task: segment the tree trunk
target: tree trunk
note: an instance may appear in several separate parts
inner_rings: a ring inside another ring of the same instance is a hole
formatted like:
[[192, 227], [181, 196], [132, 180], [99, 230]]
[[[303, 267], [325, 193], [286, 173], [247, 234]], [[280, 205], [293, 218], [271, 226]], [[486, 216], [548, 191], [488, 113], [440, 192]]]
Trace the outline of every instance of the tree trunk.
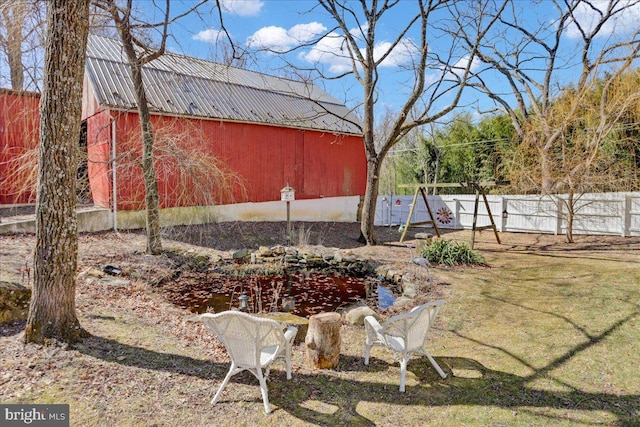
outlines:
[[574, 243], [573, 230], [573, 226], [575, 215], [575, 207], [574, 194], [571, 190], [568, 195], [568, 199], [566, 204], [567, 208], [567, 218], [566, 241], [568, 243]]
[[368, 159], [367, 176], [367, 183], [363, 201], [361, 223], [361, 234], [358, 240], [369, 245], [376, 245], [375, 234], [374, 236], [375, 215], [379, 186], [380, 163], [377, 158], [373, 159]]
[[339, 361], [341, 338], [340, 334], [341, 318], [338, 313], [327, 312], [314, 315], [309, 318], [308, 331], [305, 339], [306, 351], [306, 362], [309, 367], [323, 369], [332, 368], [336, 367]]
[[551, 175], [551, 161], [547, 157], [547, 156], [544, 152], [541, 157], [541, 190], [543, 194], [552, 194], [553, 181]]
[[[154, 139], [146, 95], [144, 89], [140, 89], [142, 93], [137, 95], [139, 107], [138, 107], [142, 132], [143, 146], [143, 160], [142, 164], [145, 187], [146, 217], [147, 245], [147, 253], [157, 255], [162, 252], [162, 247], [160, 231], [159, 202], [159, 196], [154, 163]], [[136, 88], [142, 87], [141, 69], [137, 71], [139, 82], [136, 82]]]
[[57, 339], [67, 342], [73, 342], [88, 335], [81, 327], [75, 312], [75, 300], [77, 257], [76, 184], [78, 142], [81, 126], [81, 108], [84, 67], [89, 21], [89, 0], [52, 0], [48, 3], [47, 20], [47, 37], [44, 68], [43, 92], [40, 103], [40, 129], [39, 162], [36, 215], [36, 244], [34, 262], [34, 283], [30, 308], [25, 334], [25, 342], [46, 343], [48, 339]]
[[[159, 196], [154, 163], [154, 140], [147, 98], [142, 76], [142, 60], [136, 56], [130, 30], [123, 22], [118, 25], [131, 70], [132, 80], [137, 103], [143, 144], [142, 166], [145, 188], [146, 216], [147, 244], [146, 253], [157, 255], [162, 252], [160, 229], [159, 204]], [[113, 15], [117, 22], [117, 15]]]
[[22, 45], [23, 39], [22, 32], [28, 5], [21, 2], [14, 2], [16, 3], [3, 5], [2, 11], [2, 15], [6, 30], [5, 52], [10, 70], [11, 84], [12, 89], [20, 91], [24, 89], [24, 67], [22, 57]]

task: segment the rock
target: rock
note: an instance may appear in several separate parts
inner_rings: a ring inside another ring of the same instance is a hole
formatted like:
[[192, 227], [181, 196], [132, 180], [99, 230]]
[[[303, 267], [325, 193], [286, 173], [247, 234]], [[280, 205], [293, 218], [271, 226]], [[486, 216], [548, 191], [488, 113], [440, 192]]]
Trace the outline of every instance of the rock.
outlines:
[[271, 248], [273, 255], [278, 256], [284, 255], [286, 252], [286, 248], [283, 246], [278, 245]]
[[294, 326], [298, 328], [298, 330], [294, 342], [299, 342], [304, 341], [308, 330], [308, 319], [290, 313], [276, 312], [272, 312], [268, 313], [263, 313], [257, 314], [257, 316], [269, 318], [277, 321], [285, 325], [290, 326]]
[[274, 253], [271, 249], [265, 246], [260, 246], [257, 251], [257, 256], [262, 257], [272, 257]]
[[352, 263], [357, 261], [358, 259], [356, 255], [351, 252], [345, 252], [342, 258], [342, 262], [347, 262]]
[[286, 247], [285, 250], [285, 255], [293, 257], [297, 257], [298, 255], [298, 250], [294, 247]]
[[379, 320], [379, 315], [373, 310], [367, 306], [358, 306], [344, 312], [344, 318], [347, 324], [357, 326], [363, 326], [365, 317], [370, 315], [374, 317]]
[[306, 257], [300, 260], [300, 262], [304, 264], [307, 268], [322, 268], [326, 266], [326, 261], [322, 258], [316, 255], [311, 254]]
[[416, 284], [412, 282], [407, 281], [403, 281], [402, 286], [403, 290], [403, 294], [402, 296], [409, 298], [415, 298], [417, 295]]
[[0, 281], [0, 323], [6, 323], [18, 320], [25, 320], [28, 316], [31, 293], [31, 289], [19, 284], [10, 282]]
[[130, 286], [130, 280], [119, 277], [108, 275], [100, 269], [93, 267], [91, 267], [79, 274], [78, 279], [84, 281], [88, 284], [104, 284], [112, 286]]
[[396, 307], [403, 307], [414, 304], [414, 299], [405, 296], [401, 296], [394, 301], [393, 306]]
[[99, 269], [94, 267], [89, 267], [89, 268], [82, 272], [79, 276], [79, 278], [84, 279], [88, 278], [89, 277], [100, 278], [105, 277], [106, 273]]
[[385, 277], [387, 280], [394, 281], [396, 280], [398, 276], [402, 276], [401, 275], [397, 270], [390, 269], [386, 271]]
[[236, 251], [232, 254], [232, 258], [235, 260], [242, 260], [249, 256], [249, 250], [245, 248], [244, 248], [237, 251]]

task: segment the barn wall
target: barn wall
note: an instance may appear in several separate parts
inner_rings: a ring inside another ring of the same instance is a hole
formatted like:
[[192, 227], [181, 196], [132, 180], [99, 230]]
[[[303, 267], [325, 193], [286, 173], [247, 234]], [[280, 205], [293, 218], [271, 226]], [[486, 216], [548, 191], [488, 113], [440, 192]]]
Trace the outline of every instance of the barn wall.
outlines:
[[[156, 168], [162, 208], [189, 206], [271, 201], [279, 200], [281, 188], [288, 184], [296, 190], [296, 199], [307, 199], [327, 197], [358, 196], [364, 194], [366, 182], [366, 161], [361, 137], [339, 136], [326, 133], [252, 124], [153, 116], [153, 127], [158, 136], [156, 144]], [[144, 186], [138, 160], [141, 154], [138, 114], [122, 113], [117, 116], [118, 176], [118, 207], [123, 210], [138, 210], [144, 207]]]
[[94, 115], [87, 120], [87, 146], [89, 183], [94, 205], [101, 207], [111, 207], [112, 200], [111, 173], [111, 128], [112, 116], [109, 111], [103, 111]]
[[11, 204], [34, 203], [36, 195], [35, 188], [37, 173], [36, 169], [37, 163], [37, 147], [39, 127], [39, 94], [0, 90], [0, 204]]

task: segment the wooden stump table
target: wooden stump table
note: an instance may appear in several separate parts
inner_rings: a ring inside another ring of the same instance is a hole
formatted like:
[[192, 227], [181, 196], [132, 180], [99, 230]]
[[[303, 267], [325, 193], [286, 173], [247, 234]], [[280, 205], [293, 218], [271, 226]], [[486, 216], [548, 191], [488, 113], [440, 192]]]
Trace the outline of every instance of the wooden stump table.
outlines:
[[340, 314], [327, 312], [313, 315], [309, 318], [309, 322], [307, 334], [305, 339], [306, 353], [306, 362], [309, 367], [322, 369], [333, 368], [337, 366], [339, 360], [341, 340], [340, 332], [341, 322], [341, 318]]

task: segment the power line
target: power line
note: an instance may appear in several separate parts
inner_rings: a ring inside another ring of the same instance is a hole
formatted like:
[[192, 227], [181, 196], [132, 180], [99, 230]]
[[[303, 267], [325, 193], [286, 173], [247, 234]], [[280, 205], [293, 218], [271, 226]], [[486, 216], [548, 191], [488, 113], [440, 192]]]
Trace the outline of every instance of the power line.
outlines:
[[[456, 143], [444, 145], [437, 145], [437, 148], [445, 148], [462, 146], [466, 146], [483, 144], [499, 142], [505, 141], [509, 141], [509, 138], [500, 138], [502, 139], [485, 140], [475, 141], [471, 141], [460, 143]], [[408, 152], [418, 152], [422, 151], [418, 148], [410, 148], [406, 149], [392, 149], [389, 154], [392, 156], [399, 153]]]

